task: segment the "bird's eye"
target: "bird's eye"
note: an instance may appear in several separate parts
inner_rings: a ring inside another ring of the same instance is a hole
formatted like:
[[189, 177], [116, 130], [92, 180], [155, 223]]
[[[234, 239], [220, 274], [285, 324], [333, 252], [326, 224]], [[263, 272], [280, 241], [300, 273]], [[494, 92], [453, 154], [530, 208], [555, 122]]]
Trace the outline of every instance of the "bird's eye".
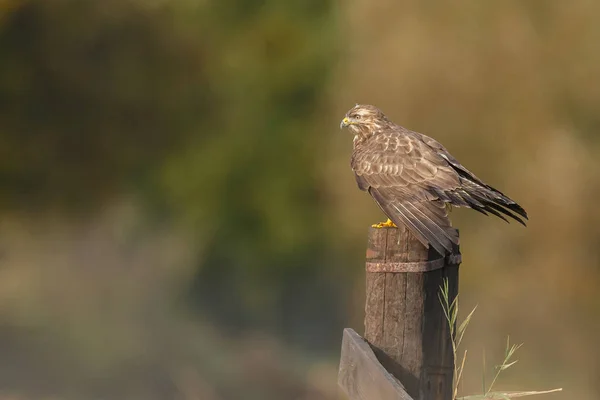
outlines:
[[358, 120], [359, 120], [363, 117], [361, 115], [357, 114], [354, 118]]

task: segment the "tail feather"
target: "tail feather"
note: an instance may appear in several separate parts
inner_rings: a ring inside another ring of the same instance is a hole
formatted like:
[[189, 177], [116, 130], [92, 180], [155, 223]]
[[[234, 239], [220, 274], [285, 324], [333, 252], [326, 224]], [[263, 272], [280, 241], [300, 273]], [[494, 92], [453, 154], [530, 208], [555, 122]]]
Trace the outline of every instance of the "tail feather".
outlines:
[[[495, 203], [491, 203], [487, 205], [489, 206], [487, 207], [492, 208], [499, 211], [515, 220], [521, 224], [525, 226], [526, 226], [526, 223], [519, 217], [515, 215], [510, 211], [503, 207]], [[497, 214], [498, 213], [493, 213], [496, 215], [508, 222], [508, 220], [502, 216]]]
[[[463, 185], [462, 189], [451, 191], [458, 194], [468, 203], [468, 207], [480, 212], [488, 212], [508, 222], [505, 215], [526, 226], [524, 219], [527, 220], [528, 218], [526, 211], [517, 203], [499, 191], [487, 185], [483, 186], [478, 183], [464, 179], [462, 181]], [[461, 205], [453, 203], [458, 206]]]
[[[436, 148], [448, 161], [450, 165], [459, 175], [462, 187], [466, 193], [472, 197], [477, 197], [480, 203], [483, 203], [483, 208], [487, 211], [495, 215], [490, 209], [492, 208], [512, 218], [525, 225], [524, 221], [505, 209], [508, 209], [528, 221], [527, 212], [518, 204], [500, 191], [486, 184], [463, 166], [455, 159], [440, 145]], [[453, 192], [460, 191], [461, 196], [470, 203], [469, 199], [465, 198], [463, 191], [459, 189]], [[468, 205], [472, 208], [478, 210], [470, 204]], [[477, 206], [482, 207], [482, 205], [476, 203]]]

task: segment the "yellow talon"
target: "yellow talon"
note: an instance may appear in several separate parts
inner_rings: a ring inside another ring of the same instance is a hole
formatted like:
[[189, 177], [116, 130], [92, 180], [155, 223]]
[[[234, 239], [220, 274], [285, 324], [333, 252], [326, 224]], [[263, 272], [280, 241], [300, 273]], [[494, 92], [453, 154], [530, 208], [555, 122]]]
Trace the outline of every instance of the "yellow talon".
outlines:
[[388, 218], [386, 222], [382, 222], [375, 224], [372, 225], [373, 228], [397, 228], [397, 226]]

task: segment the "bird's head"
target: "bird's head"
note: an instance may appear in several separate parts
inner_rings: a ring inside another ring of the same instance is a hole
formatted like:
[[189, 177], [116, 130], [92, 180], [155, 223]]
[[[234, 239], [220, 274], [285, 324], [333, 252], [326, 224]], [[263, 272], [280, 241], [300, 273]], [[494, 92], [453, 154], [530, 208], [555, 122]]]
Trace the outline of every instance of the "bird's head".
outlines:
[[357, 104], [346, 113], [340, 124], [340, 128], [348, 128], [353, 134], [358, 135], [360, 134], [365, 135], [376, 131], [390, 122], [380, 109], [371, 105], [363, 105]]

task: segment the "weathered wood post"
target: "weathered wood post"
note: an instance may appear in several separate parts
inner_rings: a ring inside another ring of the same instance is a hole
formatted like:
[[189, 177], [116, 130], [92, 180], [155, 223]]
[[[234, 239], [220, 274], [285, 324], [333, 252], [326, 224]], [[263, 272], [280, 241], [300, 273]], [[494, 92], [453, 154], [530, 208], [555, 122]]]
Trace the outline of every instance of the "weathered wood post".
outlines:
[[[458, 266], [460, 262], [459, 248], [455, 248], [455, 254], [442, 258], [434, 249], [427, 250], [404, 226], [397, 228], [370, 228], [366, 265], [366, 307], [364, 339], [369, 343], [379, 363], [388, 374], [388, 381], [396, 391], [394, 395], [387, 395], [378, 400], [404, 399], [423, 400], [452, 400], [453, 358], [451, 339], [447, 322], [438, 297], [444, 278], [448, 278], [450, 301], [456, 296], [458, 289]], [[339, 375], [339, 383], [351, 399], [367, 399], [376, 379], [366, 380], [361, 374], [375, 376], [374, 370], [358, 370], [365, 355], [353, 351], [361, 347], [349, 345], [353, 332], [346, 330], [342, 347], [342, 356]], [[393, 387], [394, 383], [400, 383], [406, 393], [402, 393]]]

